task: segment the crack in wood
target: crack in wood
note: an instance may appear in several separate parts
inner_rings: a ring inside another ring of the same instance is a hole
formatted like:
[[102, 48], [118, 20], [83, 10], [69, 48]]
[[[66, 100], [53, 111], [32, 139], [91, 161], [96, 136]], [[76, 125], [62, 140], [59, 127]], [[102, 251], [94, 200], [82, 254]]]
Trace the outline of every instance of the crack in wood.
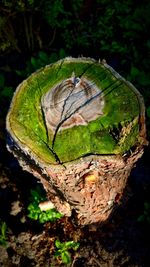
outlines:
[[[49, 145], [49, 139], [48, 128], [46, 122], [44, 110], [43, 111], [42, 105], [40, 105], [42, 117], [44, 125], [44, 127], [46, 131], [46, 140], [47, 138], [46, 142], [41, 138], [36, 133], [32, 128], [32, 130], [34, 133], [40, 140], [44, 145], [45, 143], [45, 145], [48, 149], [54, 156], [57, 163], [58, 162], [60, 164], [62, 164], [57, 154]], [[42, 95], [42, 93], [40, 85], [38, 80], [37, 78], [38, 90], [39, 90], [41, 95]], [[36, 105], [35, 108], [37, 111], [38, 112]]]
[[[59, 130], [72, 127], [76, 125], [85, 125], [91, 120], [93, 120], [104, 113], [102, 111], [104, 104], [104, 98], [109, 94], [115, 89], [119, 87], [123, 83], [119, 79], [113, 82], [102, 90], [99, 89], [93, 82], [83, 78], [87, 71], [97, 63], [95, 62], [90, 63], [80, 75], [76, 76], [74, 71], [71, 77], [63, 81], [51, 89], [42, 97], [41, 102], [41, 109], [44, 126], [46, 131], [47, 143], [45, 141], [45, 144], [50, 151], [54, 154], [57, 162], [61, 163], [61, 162], [57, 154], [54, 150], [55, 142]], [[90, 112], [93, 116], [92, 119], [87, 116], [88, 115], [84, 116], [84, 108], [91, 104], [92, 100], [94, 102], [99, 97], [99, 105], [96, 109], [96, 113], [99, 109], [99, 114], [95, 115], [95, 109], [93, 115], [90, 108]], [[52, 142], [52, 147], [49, 146], [49, 128], [54, 131]], [[57, 75], [60, 70], [61, 71], [64, 61], [62, 61], [56, 74]], [[48, 112], [51, 114], [54, 113], [54, 115], [49, 123]], [[55, 116], [57, 117], [56, 122], [56, 126], [55, 124], [51, 127], [50, 122], [54, 123]], [[100, 111], [99, 108], [100, 105], [101, 107]], [[39, 89], [40, 87], [38, 82]], [[54, 112], [56, 111], [56, 115]], [[41, 88], [40, 93], [41, 95]], [[60, 112], [60, 114], [57, 113]]]
[[[88, 85], [89, 86], [84, 87], [84, 90], [81, 90], [77, 93], [74, 93], [74, 97], [77, 94], [77, 98], [73, 99], [75, 100], [71, 102], [68, 109], [67, 109], [64, 116], [64, 119], [62, 115], [60, 121], [56, 127], [54, 134], [52, 145], [52, 149], [54, 147], [56, 136], [60, 128], [63, 124], [65, 122], [80, 110], [88, 104], [93, 100], [97, 98], [99, 97], [97, 96], [101, 96], [101, 91], [90, 98], [83, 103], [82, 104], [83, 99], [81, 98], [80, 97], [78, 101], [79, 93], [80, 92], [84, 92], [91, 87], [92, 84]], [[73, 92], [75, 88], [74, 86], [70, 93], [68, 98], [68, 100], [71, 95], [72, 91]], [[79, 124], [86, 124], [85, 118], [82, 123]], [[63, 113], [65, 109], [65, 105], [63, 108]], [[102, 109], [101, 111], [98, 115], [102, 114]], [[78, 106], [76, 107], [77, 102], [78, 102]], [[64, 103], [67, 104], [67, 101]], [[80, 80], [81, 82], [83, 81], [81, 80]], [[85, 94], [88, 95], [88, 93]], [[93, 115], [91, 111], [91, 114]], [[82, 115], [79, 116], [82, 117]], [[75, 109], [74, 107], [75, 105]], [[103, 100], [102, 101], [103, 103]]]
[[[56, 128], [54, 135], [52, 145], [52, 149], [54, 146], [54, 145], [57, 133], [58, 133], [59, 129], [64, 122], [71, 117], [74, 113], [78, 112], [79, 109], [80, 111], [80, 109], [88, 104], [93, 100], [99, 96], [105, 91], [113, 85], [115, 84], [113, 82], [111, 85], [107, 87], [102, 91], [94, 96], [90, 99], [86, 101], [83, 105], [79, 107], [74, 111], [67, 116], [69, 117], [65, 117], [62, 121], [60, 121]], [[106, 94], [105, 95], [105, 96], [112, 92], [113, 90], [119, 87], [122, 83], [120, 83], [114, 87]]]
[[[63, 113], [65, 109], [65, 102], [64, 104], [61, 116], [61, 119], [56, 128], [53, 138], [52, 143], [52, 147], [49, 146], [49, 136], [48, 127], [46, 121], [46, 115], [45, 113], [42, 105], [40, 106], [41, 108], [41, 112], [44, 125], [46, 133], [46, 141], [44, 141], [41, 137], [40, 138], [32, 128], [33, 133], [38, 137], [41, 142], [43, 142], [47, 148], [54, 156], [56, 160], [59, 164], [63, 164], [54, 149], [54, 146], [57, 134], [61, 125], [80, 109], [85, 106], [89, 103], [94, 99], [100, 95], [114, 84], [114, 83], [112, 84], [101, 91], [97, 94], [90, 98], [84, 103], [71, 112], [72, 105], [77, 101], [74, 101], [67, 111], [63, 119]], [[77, 86], [79, 82], [80, 84], [81, 79], [75, 76], [75, 75], [73, 76], [72, 77], [73, 81], [73, 85], [72, 89], [69, 93], [68, 96], [69, 97], [64, 100], [67, 102], [67, 100], [73, 92], [75, 88], [76, 84]], [[40, 95], [42, 95], [42, 94], [39, 82], [37, 79], [38, 88], [40, 91]], [[92, 94], [92, 92], [87, 92], [88, 89], [92, 89], [90, 87], [90, 85], [88, 85], [86, 90], [87, 94]], [[78, 97], [78, 93], [76, 92], [72, 95], [77, 95]], [[85, 90], [83, 89], [79, 91], [79, 93]], [[116, 87], [112, 89], [114, 90]], [[119, 86], [118, 84], [117, 88]], [[28, 131], [30, 130], [29, 128]]]
[[[72, 127], [76, 125], [86, 125], [90, 121], [95, 119], [104, 113], [102, 111], [104, 104], [104, 97], [111, 93], [114, 89], [120, 86], [122, 83], [121, 81], [118, 85], [118, 79], [102, 90], [101, 90], [92, 82], [82, 78], [76, 77], [74, 73], [71, 78], [67, 79], [54, 87], [43, 96], [41, 102], [41, 107], [44, 118], [47, 135], [50, 127], [54, 132], [52, 143], [52, 151], [55, 144], [56, 137], [59, 130], [63, 128], [68, 128]], [[95, 103], [91, 106], [87, 107], [93, 100], [97, 99]], [[58, 101], [56, 100], [60, 98], [64, 98]], [[103, 93], [109, 91], [105, 95]], [[117, 83], [115, 87], [113, 85]], [[86, 107], [86, 110], [83, 109]]]
[[[77, 79], [75, 76], [73, 76], [73, 86], [72, 89], [70, 91], [66, 99], [64, 99], [64, 104], [63, 104], [62, 112], [61, 112], [61, 119], [60, 120], [62, 120], [63, 114], [65, 110], [65, 107], [70, 96], [71, 96], [72, 92], [74, 91], [76, 84], [78, 84], [76, 83], [76, 79]], [[74, 74], [73, 74], [74, 75]]]

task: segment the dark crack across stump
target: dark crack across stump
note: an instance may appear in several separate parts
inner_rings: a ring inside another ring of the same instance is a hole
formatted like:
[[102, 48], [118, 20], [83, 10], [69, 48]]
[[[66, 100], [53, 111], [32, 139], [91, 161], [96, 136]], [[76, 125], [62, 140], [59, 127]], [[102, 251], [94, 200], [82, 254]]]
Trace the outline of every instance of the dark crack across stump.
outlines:
[[126, 187], [128, 177], [137, 160], [142, 156], [144, 147], [147, 143], [146, 139], [145, 120], [145, 111], [142, 97], [132, 84], [128, 82], [124, 79], [109, 66], [105, 63], [97, 62], [91, 59], [81, 58], [67, 58], [47, 66], [34, 73], [26, 80], [19, 85], [13, 98], [7, 118], [7, 123], [8, 138], [7, 147], [18, 159], [22, 168], [30, 172], [40, 180], [47, 192], [49, 198], [60, 212], [67, 216], [71, 216], [73, 210], [76, 212], [79, 224], [83, 225], [98, 222], [104, 222], [108, 219], [115, 207], [118, 199], [124, 199], [124, 191]]

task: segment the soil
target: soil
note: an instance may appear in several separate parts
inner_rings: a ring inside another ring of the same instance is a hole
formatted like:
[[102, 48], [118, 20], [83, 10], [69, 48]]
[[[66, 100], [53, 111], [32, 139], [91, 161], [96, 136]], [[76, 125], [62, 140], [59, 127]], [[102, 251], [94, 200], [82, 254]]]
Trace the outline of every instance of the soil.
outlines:
[[[144, 202], [150, 202], [149, 190], [150, 188], [150, 166], [149, 161], [150, 147], [145, 148], [145, 152], [133, 170], [128, 180], [128, 188], [130, 188], [129, 199], [124, 205], [119, 199], [116, 211], [110, 217], [108, 221], [103, 225], [91, 225], [80, 228], [75, 225], [74, 220], [74, 214], [71, 218], [65, 217], [58, 220], [54, 223], [48, 222], [42, 225], [28, 218], [27, 213], [27, 207], [29, 203], [30, 190], [34, 188], [38, 182], [32, 175], [22, 170], [18, 163], [10, 153], [6, 150], [5, 138], [4, 123], [1, 123], [0, 146], [0, 217], [1, 221], [5, 221], [7, 226], [7, 239], [6, 246], [0, 246], [0, 267], [54, 267], [58, 266], [79, 267], [111, 267], [115, 266], [122, 267], [150, 267], [150, 226], [147, 221], [141, 222], [138, 221], [139, 216], [144, 212]], [[59, 258], [54, 258], [55, 246], [54, 242], [58, 239], [63, 242], [71, 240], [78, 241], [81, 245], [76, 252], [70, 250], [72, 261], [69, 265], [64, 265]]]

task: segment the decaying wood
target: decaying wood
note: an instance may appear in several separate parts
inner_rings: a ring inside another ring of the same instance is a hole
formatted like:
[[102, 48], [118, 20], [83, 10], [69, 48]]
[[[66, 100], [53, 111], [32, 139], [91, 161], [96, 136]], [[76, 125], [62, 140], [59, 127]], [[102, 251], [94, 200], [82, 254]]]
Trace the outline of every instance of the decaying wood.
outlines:
[[[79, 225], [84, 225], [99, 222], [105, 222], [111, 215], [114, 210], [119, 204], [124, 202], [126, 197], [125, 193], [128, 177], [137, 160], [142, 156], [144, 147], [146, 143], [145, 114], [143, 99], [137, 90], [129, 83], [124, 80], [106, 64], [104, 67], [109, 70], [118, 86], [122, 86], [121, 81], [132, 90], [139, 107], [139, 112], [131, 121], [123, 123], [111, 125], [108, 131], [114, 139], [117, 145], [121, 147], [125, 142], [126, 138], [131, 134], [134, 126], [138, 123], [139, 129], [138, 137], [135, 144], [127, 151], [120, 153], [104, 155], [93, 150], [88, 154], [84, 154], [78, 158], [70, 158], [68, 162], [61, 161], [55, 150], [55, 142], [60, 133], [65, 135], [67, 130], [76, 127], [88, 127], [89, 123], [104, 115], [104, 109], [106, 104], [104, 91], [85, 75], [80, 76], [73, 72], [71, 76], [64, 79], [45, 92], [38, 101], [38, 115], [40, 118], [40, 111], [43, 122], [39, 121], [46, 129], [47, 141], [42, 142], [56, 158], [56, 161], [49, 163], [43, 158], [41, 159], [31, 148], [26, 141], [26, 135], [23, 140], [21, 136], [17, 136], [20, 132], [14, 134], [12, 128], [15, 128], [16, 120], [13, 120], [13, 106], [18, 99], [17, 95], [21, 90], [20, 86], [13, 100], [7, 119], [7, 130], [9, 134], [8, 148], [18, 160], [23, 169], [28, 171], [38, 178], [43, 185], [47, 193], [51, 206], [55, 206], [57, 210], [67, 216], [71, 216], [72, 212], [75, 211], [77, 215]], [[101, 137], [99, 129], [93, 133]], [[109, 93], [111, 93], [113, 83], [108, 88], [110, 87]], [[91, 131], [95, 130], [95, 124]], [[92, 60], [90, 67], [94, 64]], [[16, 117], [17, 112], [14, 112]], [[84, 143], [80, 146], [84, 146]]]

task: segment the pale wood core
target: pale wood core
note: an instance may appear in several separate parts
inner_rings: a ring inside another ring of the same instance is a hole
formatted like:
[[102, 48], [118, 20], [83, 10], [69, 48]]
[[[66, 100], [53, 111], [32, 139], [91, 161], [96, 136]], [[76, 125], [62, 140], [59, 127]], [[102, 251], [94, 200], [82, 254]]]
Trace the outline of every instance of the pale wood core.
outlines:
[[73, 74], [72, 77], [64, 80], [51, 89], [43, 96], [41, 101], [41, 105], [45, 118], [46, 124], [48, 129], [52, 130], [54, 132], [75, 126], [82, 125], [87, 125], [87, 123], [96, 119], [103, 114], [104, 100], [102, 90], [95, 85], [94, 82], [87, 80], [89, 79], [76, 77]]

